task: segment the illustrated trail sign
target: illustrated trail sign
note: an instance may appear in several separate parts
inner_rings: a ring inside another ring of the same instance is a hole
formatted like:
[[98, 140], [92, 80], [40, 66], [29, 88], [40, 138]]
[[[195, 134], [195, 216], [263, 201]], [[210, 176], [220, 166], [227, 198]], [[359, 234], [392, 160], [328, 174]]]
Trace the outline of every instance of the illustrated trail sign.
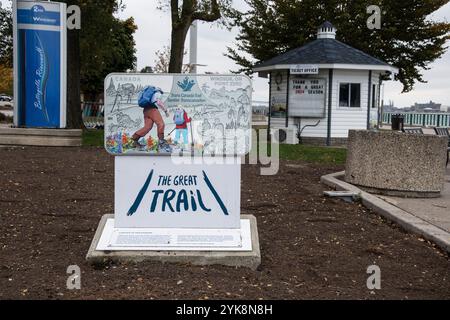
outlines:
[[[105, 150], [115, 157], [115, 188], [114, 219], [109, 218], [102, 226], [102, 233], [95, 245], [96, 252], [135, 251], [193, 251], [253, 252], [253, 240], [250, 219], [241, 219], [241, 157], [251, 151], [251, 108], [252, 86], [249, 77], [235, 75], [112, 74], [105, 79]], [[205, 261], [204, 255], [198, 255], [199, 261]]]
[[192, 75], [182, 74], [178, 75], [152, 74], [111, 74], [105, 80], [105, 148], [111, 155], [160, 155], [188, 153], [198, 156], [217, 155], [244, 155], [249, 152], [251, 144], [251, 104], [252, 88], [250, 78], [240, 75]]

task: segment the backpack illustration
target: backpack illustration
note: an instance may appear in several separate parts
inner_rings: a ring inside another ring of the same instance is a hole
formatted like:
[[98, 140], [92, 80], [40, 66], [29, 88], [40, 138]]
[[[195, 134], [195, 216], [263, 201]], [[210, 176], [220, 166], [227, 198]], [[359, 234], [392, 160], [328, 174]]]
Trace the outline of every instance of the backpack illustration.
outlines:
[[185, 122], [184, 115], [185, 111], [183, 110], [176, 110], [174, 116], [174, 123], [177, 125], [183, 125]]
[[148, 86], [144, 88], [144, 89], [140, 94], [138, 98], [138, 105], [143, 108], [150, 107], [155, 105], [156, 99], [154, 99], [156, 93], [164, 94], [163, 93], [163, 91], [159, 88], [152, 86]]

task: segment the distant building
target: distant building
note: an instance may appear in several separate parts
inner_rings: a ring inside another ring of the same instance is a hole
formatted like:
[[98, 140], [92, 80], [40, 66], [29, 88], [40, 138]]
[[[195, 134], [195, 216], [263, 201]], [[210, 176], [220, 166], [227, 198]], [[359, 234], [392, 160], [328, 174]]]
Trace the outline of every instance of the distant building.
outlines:
[[441, 108], [442, 104], [438, 104], [433, 102], [433, 101], [428, 102], [430, 103], [422, 103], [424, 104], [419, 103], [415, 103], [411, 108], [412, 111], [417, 113], [430, 112], [441, 112]]
[[395, 107], [393, 101], [389, 101], [389, 104], [385, 104], [382, 106], [383, 112], [389, 113], [393, 112], [397, 112], [399, 109]]

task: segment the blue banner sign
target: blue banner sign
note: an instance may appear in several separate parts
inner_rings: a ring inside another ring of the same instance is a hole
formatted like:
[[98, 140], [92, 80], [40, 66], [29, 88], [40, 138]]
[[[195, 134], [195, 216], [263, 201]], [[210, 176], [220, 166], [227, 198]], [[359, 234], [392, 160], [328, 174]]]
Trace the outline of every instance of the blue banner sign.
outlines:
[[58, 11], [46, 11], [44, 7], [40, 4], [36, 4], [31, 7], [31, 9], [19, 9], [17, 12], [18, 18], [18, 24], [46, 25], [59, 26], [61, 25], [60, 12]]
[[66, 28], [65, 23], [66, 5], [62, 3], [25, 1], [17, 1], [14, 20], [15, 78], [15, 101], [15, 125], [20, 127], [37, 128], [66, 128]]

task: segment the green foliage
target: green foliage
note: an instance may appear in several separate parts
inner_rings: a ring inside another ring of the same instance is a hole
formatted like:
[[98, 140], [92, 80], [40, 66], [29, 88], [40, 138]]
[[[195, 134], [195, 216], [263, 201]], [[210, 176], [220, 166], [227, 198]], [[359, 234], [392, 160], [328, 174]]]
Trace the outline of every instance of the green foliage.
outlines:
[[[2, 5], [4, 6], [0, 8], [0, 65], [11, 68], [13, 65], [13, 40], [12, 36], [13, 34], [12, 19], [11, 10], [6, 8], [5, 4]], [[12, 5], [9, 1], [9, 7]]]
[[2, 64], [0, 64], [0, 93], [6, 94], [12, 96], [13, 94], [13, 69], [9, 67], [6, 67]]
[[[66, 0], [67, 5], [78, 5], [81, 9], [80, 52], [81, 67], [80, 74], [81, 90], [86, 93], [95, 94], [103, 91], [103, 81], [107, 74], [114, 72], [122, 72], [135, 69], [136, 63], [136, 55], [135, 42], [133, 36], [137, 28], [132, 17], [123, 21], [113, 16], [124, 8], [121, 0]], [[12, 48], [12, 21], [10, 5], [9, 8], [0, 8], [0, 64], [8, 67], [12, 67], [12, 57], [13, 53]]]
[[[236, 39], [236, 48], [228, 48], [227, 56], [243, 67], [237, 71], [249, 73], [256, 62], [264, 61], [287, 51], [301, 46], [315, 39], [318, 26], [328, 19], [338, 28], [337, 39], [389, 63], [401, 69], [397, 79], [402, 82], [405, 92], [412, 90], [416, 82], [424, 82], [422, 72], [427, 69], [430, 63], [442, 56], [446, 50], [445, 43], [450, 37], [450, 24], [431, 21], [428, 16], [449, 2], [449, 0], [405, 0], [401, 1], [387, 0], [374, 0], [369, 2], [361, 0], [304, 0], [300, 1], [284, 0], [244, 0], [250, 7], [249, 11], [244, 13], [233, 10], [230, 14], [233, 20], [233, 25], [238, 27], [240, 32]], [[366, 24], [370, 15], [365, 12], [368, 5], [379, 5], [382, 10], [382, 30], [369, 30]]]
[[71, 2], [78, 2], [82, 12], [81, 19], [80, 41], [81, 77], [81, 92], [95, 94], [103, 91], [103, 82], [106, 75], [112, 72], [124, 72], [128, 70], [134, 70], [136, 65], [136, 55], [135, 42], [133, 36], [137, 28], [132, 17], [125, 20], [120, 20], [113, 15], [124, 8], [120, 1], [116, 0], [80, 0]]

